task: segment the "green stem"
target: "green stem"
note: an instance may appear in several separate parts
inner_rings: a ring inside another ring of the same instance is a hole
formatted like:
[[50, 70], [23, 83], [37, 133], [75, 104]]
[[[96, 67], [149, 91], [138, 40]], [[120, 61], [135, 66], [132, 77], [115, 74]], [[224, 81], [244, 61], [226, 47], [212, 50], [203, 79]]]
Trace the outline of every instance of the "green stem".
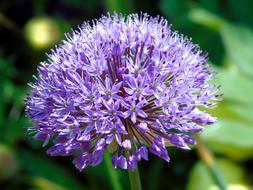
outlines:
[[108, 172], [109, 173], [110, 181], [111, 179], [111, 184], [114, 190], [123, 190], [123, 189], [120, 184], [119, 181], [118, 175], [116, 170], [113, 167], [111, 161], [111, 157], [109, 153], [107, 151], [104, 155], [105, 164]]
[[222, 174], [217, 166], [216, 166], [213, 154], [212, 153], [206, 146], [202, 140], [199, 136], [196, 136], [197, 142], [198, 140], [197, 144], [196, 149], [197, 147], [197, 152], [199, 156], [204, 163], [207, 167], [213, 179], [220, 189], [221, 190], [227, 190], [225, 181], [224, 180]]
[[128, 167], [129, 181], [130, 179], [131, 190], [141, 190], [142, 188], [141, 189], [141, 184], [139, 175], [138, 166], [137, 166], [135, 170], [132, 172]]
[[217, 185], [219, 186], [220, 190], [227, 190], [226, 185], [224, 181], [223, 177], [219, 169], [219, 167], [218, 169], [214, 163], [213, 166], [210, 168], [209, 169], [212, 176]]

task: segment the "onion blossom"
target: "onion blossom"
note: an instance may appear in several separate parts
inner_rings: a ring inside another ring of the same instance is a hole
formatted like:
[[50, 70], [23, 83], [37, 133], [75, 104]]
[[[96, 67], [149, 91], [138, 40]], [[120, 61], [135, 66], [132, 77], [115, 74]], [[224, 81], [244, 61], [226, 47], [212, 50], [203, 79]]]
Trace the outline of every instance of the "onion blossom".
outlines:
[[32, 90], [26, 99], [26, 113], [33, 123], [31, 130], [34, 134], [35, 139], [43, 141], [45, 146], [49, 141], [51, 146], [46, 152], [52, 156], [74, 156], [73, 164], [80, 170], [90, 165], [94, 166], [99, 164], [103, 159], [103, 154], [108, 150], [112, 155], [112, 163], [114, 167], [125, 169], [130, 168], [133, 172], [137, 165], [137, 161], [148, 160], [149, 152], [167, 161], [171, 160], [167, 151], [167, 146], [173, 146], [184, 149], [188, 149], [196, 142], [191, 135], [201, 131], [204, 126], [215, 122], [215, 118], [204, 111], [215, 106], [220, 99], [219, 88], [209, 82], [214, 77], [215, 73], [211, 71], [207, 62], [207, 54], [189, 39], [172, 30], [166, 19], [159, 16], [153, 17], [146, 14], [131, 14], [127, 16], [114, 13], [103, 16], [99, 19], [91, 22], [86, 22], [71, 34], [66, 34], [66, 39], [48, 54], [48, 60], [38, 65], [38, 74], [35, 78], [35, 82], [30, 84]]

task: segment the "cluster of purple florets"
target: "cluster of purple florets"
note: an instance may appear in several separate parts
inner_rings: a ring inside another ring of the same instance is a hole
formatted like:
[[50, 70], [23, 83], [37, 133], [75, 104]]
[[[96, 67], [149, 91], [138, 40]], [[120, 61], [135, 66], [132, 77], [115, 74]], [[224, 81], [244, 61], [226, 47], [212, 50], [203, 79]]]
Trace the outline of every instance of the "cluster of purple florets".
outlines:
[[55, 156], [62, 156], [75, 155], [74, 164], [80, 171], [89, 165], [95, 166], [102, 161], [104, 152], [108, 151], [112, 153], [112, 162], [115, 167], [135, 169], [137, 161], [143, 159], [148, 161], [148, 151], [169, 162], [169, 157], [166, 147], [170, 145], [189, 150], [189, 145], [196, 143], [190, 134], [201, 131], [204, 125], [211, 124], [215, 121], [213, 117], [201, 110], [214, 106], [219, 98], [217, 94], [218, 88], [207, 83], [213, 76], [206, 63], [207, 55], [188, 39], [181, 35], [172, 31], [166, 20], [160, 17], [154, 18], [144, 14], [132, 14], [128, 16], [115, 14], [104, 16], [98, 20], [93, 21], [92, 25], [84, 23], [78, 31], [73, 31], [72, 35], [67, 35], [63, 44], [53, 50], [49, 57], [49, 61], [41, 63], [38, 69], [39, 74], [35, 83], [31, 84], [32, 90], [26, 101], [27, 116], [34, 122], [35, 139], [42, 140], [46, 145], [51, 139], [54, 145], [48, 150], [48, 154]]

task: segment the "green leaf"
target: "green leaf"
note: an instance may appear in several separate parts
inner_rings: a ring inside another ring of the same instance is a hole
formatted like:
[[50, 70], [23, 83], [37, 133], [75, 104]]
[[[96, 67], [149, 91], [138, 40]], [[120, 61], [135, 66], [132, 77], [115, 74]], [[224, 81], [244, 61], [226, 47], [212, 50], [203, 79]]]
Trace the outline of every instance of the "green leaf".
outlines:
[[249, 158], [253, 156], [253, 140], [252, 136], [253, 132], [253, 127], [238, 121], [224, 120], [220, 119], [217, 123], [213, 125], [206, 128], [201, 135], [201, 136], [207, 144], [213, 151], [230, 156], [231, 158], [239, 160], [243, 160]]
[[229, 101], [225, 99], [220, 103], [218, 105], [215, 109], [209, 110], [207, 112], [214, 116], [218, 118], [218, 120], [228, 120], [242, 123], [249, 126], [249, 127], [253, 127], [253, 117], [251, 117], [253, 114], [253, 110], [251, 105], [247, 104], [238, 103], [233, 101]]
[[202, 8], [199, 8], [195, 7], [197, 8], [192, 8], [190, 12], [189, 13], [189, 17], [192, 22], [205, 26], [213, 30], [218, 31], [220, 30], [223, 25], [223, 21], [224, 22], [222, 18]]
[[35, 189], [42, 190], [67, 190], [67, 189], [57, 184], [53, 183], [53, 182], [48, 180], [44, 178], [38, 177], [34, 177], [32, 180], [33, 185], [37, 188]]
[[220, 32], [223, 40], [224, 45], [230, 60], [244, 73], [252, 77], [253, 77], [253, 31], [249, 28], [245, 26], [235, 25], [225, 22]]
[[251, 28], [245, 26], [233, 24], [230, 23], [218, 16], [202, 8], [192, 8], [189, 14], [189, 19], [193, 22], [207, 27], [216, 31], [220, 32], [224, 45], [229, 58], [242, 72], [253, 77], [253, 32]]
[[252, 100], [253, 94], [253, 80], [246, 76], [235, 72], [230, 72], [224, 69], [218, 69], [220, 70], [215, 69], [218, 71], [218, 74], [212, 82], [212, 83], [216, 84], [221, 85], [221, 91], [224, 95], [224, 99], [228, 100], [232, 100], [237, 102], [246, 103], [252, 103], [253, 105], [253, 98]]
[[224, 154], [230, 157], [235, 159], [242, 160], [250, 158], [253, 156], [253, 140], [252, 136], [253, 132], [253, 108], [252, 110], [253, 102], [253, 82], [248, 76], [241, 75], [237, 72], [233, 72], [222, 69], [220, 69], [216, 78], [213, 83], [221, 85], [221, 90], [224, 95], [224, 99], [216, 108], [212, 110], [207, 111], [218, 118], [218, 122], [211, 126], [206, 128], [206, 129], [202, 134], [203, 138], [212, 150], [219, 153]]
[[44, 178], [50, 181], [63, 187], [68, 190], [83, 190], [87, 188], [82, 187], [82, 186], [72, 175], [59, 165], [51, 160], [50, 159], [49, 157], [43, 156], [37, 154], [33, 154], [33, 153], [24, 149], [20, 150], [16, 150], [19, 154], [20, 161], [25, 169], [26, 169], [34, 176], [36, 176]]
[[[227, 185], [227, 189], [230, 190], [249, 190], [249, 186], [248, 188], [244, 180], [245, 170], [244, 172], [243, 168], [231, 161], [223, 159], [216, 159], [215, 161], [217, 166], [221, 172], [222, 175]], [[189, 179], [187, 185], [187, 190], [214, 190], [219, 189], [213, 180], [206, 166], [200, 161], [198, 161], [191, 170]]]

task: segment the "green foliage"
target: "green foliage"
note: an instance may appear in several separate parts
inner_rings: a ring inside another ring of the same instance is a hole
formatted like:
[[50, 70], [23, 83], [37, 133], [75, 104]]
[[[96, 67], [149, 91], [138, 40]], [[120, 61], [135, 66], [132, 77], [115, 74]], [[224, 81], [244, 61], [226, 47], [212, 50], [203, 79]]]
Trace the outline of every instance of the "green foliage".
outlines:
[[[227, 189], [230, 190], [248, 190], [249, 188], [246, 183], [244, 179], [245, 175], [245, 173], [244, 169], [240, 166], [236, 164], [231, 161], [224, 159], [218, 159], [216, 160], [217, 166], [220, 170], [223, 177], [227, 185]], [[208, 170], [204, 164], [200, 161], [199, 160], [194, 166], [191, 172], [191, 175], [187, 185], [187, 190], [214, 190], [219, 189], [216, 185], [211, 176]]]
[[[253, 101], [251, 97], [253, 96], [253, 86], [252, 79], [244, 75], [238, 71], [237, 70], [233, 71], [231, 71], [227, 69], [216, 69], [218, 73], [216, 77], [212, 82], [216, 84], [220, 84], [221, 86], [221, 91], [224, 95], [224, 100], [235, 102], [237, 102], [247, 104], [250, 106], [248, 103], [253, 104]], [[230, 66], [234, 66], [233, 65], [230, 61]], [[222, 109], [222, 106], [219, 106], [220, 109]]]
[[[77, 181], [76, 180], [72, 174], [67, 172], [64, 168], [60, 166], [56, 163], [51, 160], [50, 157], [43, 156], [37, 155], [29, 151], [23, 149], [17, 151], [19, 155], [20, 161], [23, 167], [33, 176], [41, 177], [42, 178], [47, 180], [52, 181], [60, 186], [62, 186], [57, 189], [80, 190], [86, 189]], [[39, 183], [42, 181], [36, 181], [40, 178], [35, 178], [34, 184]]]
[[[90, 168], [81, 173], [75, 170], [70, 158], [66, 160], [46, 156], [45, 149], [41, 149], [41, 143], [33, 140], [31, 132], [27, 132], [26, 128], [32, 125], [24, 115], [24, 99], [29, 90], [26, 83], [33, 80], [32, 76], [36, 71], [37, 64], [45, 59], [44, 52], [63, 36], [65, 32], [71, 32], [70, 27], [99, 16], [108, 11], [127, 13], [149, 10], [149, 14], [155, 15], [159, 14], [167, 18], [172, 25], [173, 29], [192, 37], [193, 42], [199, 44], [201, 48], [209, 53], [210, 62], [218, 74], [213, 83], [221, 85], [224, 100], [213, 110], [206, 110], [218, 118], [217, 124], [207, 127], [201, 136], [215, 156], [219, 155], [226, 158], [222, 160], [216, 160], [218, 167], [222, 173], [230, 189], [243, 190], [250, 189], [245, 181], [245, 175], [252, 187], [253, 176], [251, 171], [253, 158], [253, 48], [252, 12], [253, 1], [249, 0], [242, 1], [230, 0], [221, 1], [217, 0], [208, 1], [204, 0], [164, 0], [158, 1], [108, 0], [104, 1], [96, 0], [29, 1], [20, 2], [4, 0], [0, 2], [0, 30], [1, 34], [0, 55], [0, 160], [0, 182], [1, 189], [38, 189], [42, 190], [115, 189], [129, 189], [128, 176], [123, 172], [115, 169], [110, 170], [105, 164], [110, 165], [108, 161], [98, 167]], [[196, 155], [193, 151], [183, 158], [177, 159], [177, 152], [169, 151], [173, 160], [179, 160], [168, 164], [159, 159], [151, 157], [149, 162], [142, 163], [140, 168], [143, 185], [146, 189], [185, 189], [188, 176], [187, 190], [217, 189], [208, 172], [202, 162], [196, 160]], [[51, 40], [49, 46], [43, 46], [44, 50], [39, 52], [29, 41], [30, 34], [24, 37], [25, 26], [37, 17], [47, 18], [57, 27], [57, 31], [53, 30], [48, 34]], [[184, 163], [195, 164], [190, 171]], [[165, 187], [164, 184], [173, 184], [169, 187]], [[241, 185], [232, 187], [231, 184]], [[174, 170], [170, 168], [178, 168]]]
[[204, 25], [204, 26], [209, 28], [213, 30], [219, 31], [223, 24], [223, 22], [221, 18], [209, 12], [202, 8], [194, 8], [189, 12], [189, 16], [190, 20], [198, 24]]
[[16, 157], [10, 147], [7, 146], [3, 144], [0, 144], [0, 182], [10, 178], [16, 175], [16, 174], [18, 170], [18, 163]]
[[226, 22], [225, 22], [220, 32], [223, 40], [224, 44], [229, 60], [230, 60], [241, 70], [242, 74], [246, 74], [250, 76], [252, 79], [253, 75], [253, 32], [249, 27], [238, 25], [234, 25], [230, 23]]
[[253, 121], [252, 117], [253, 113], [253, 102], [252, 98], [253, 94], [253, 82], [252, 78], [253, 66], [253, 33], [250, 27], [244, 25], [232, 23], [223, 18], [208, 11], [202, 8], [193, 8], [189, 14], [191, 21], [204, 26], [219, 33], [221, 37], [225, 51], [223, 68], [216, 68], [219, 74], [213, 82], [221, 85], [221, 90], [224, 95], [223, 103], [218, 106], [215, 110], [208, 111], [218, 117], [218, 123], [203, 132], [202, 136], [211, 148], [215, 151], [235, 159], [250, 159], [253, 155], [253, 142], [252, 138], [253, 130]]
[[222, 154], [225, 154], [235, 159], [244, 159], [249, 158], [253, 156], [253, 140], [252, 136], [253, 132], [253, 127], [247, 125], [241, 122], [236, 121], [224, 120], [220, 120], [219, 122], [211, 127], [206, 128], [206, 129], [202, 134], [203, 139], [204, 139], [213, 150]]

